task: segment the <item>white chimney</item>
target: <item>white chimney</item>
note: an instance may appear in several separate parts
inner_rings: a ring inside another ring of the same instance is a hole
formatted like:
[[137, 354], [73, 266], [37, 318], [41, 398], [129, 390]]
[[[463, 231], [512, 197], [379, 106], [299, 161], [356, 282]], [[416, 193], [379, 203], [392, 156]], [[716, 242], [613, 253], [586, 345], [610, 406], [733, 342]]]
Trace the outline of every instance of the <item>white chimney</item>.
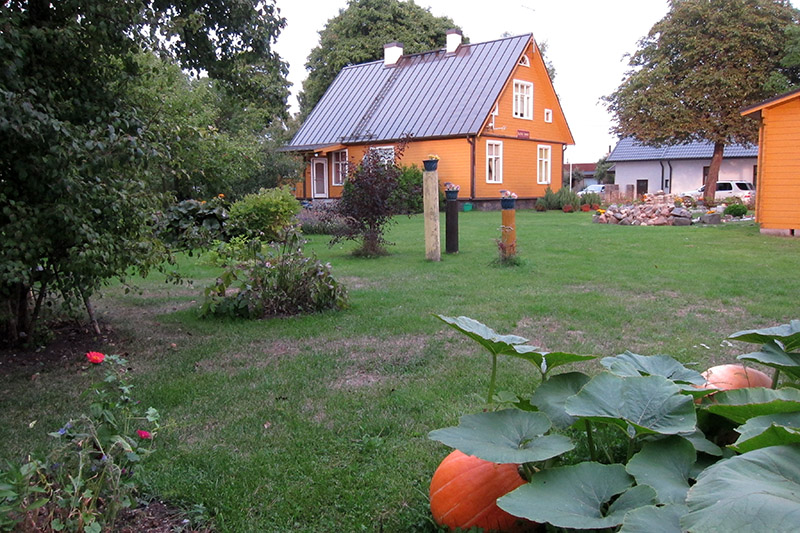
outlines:
[[395, 66], [403, 54], [403, 43], [399, 42], [392, 42], [384, 45], [384, 62], [385, 66]]
[[461, 30], [455, 29], [451, 29], [446, 31], [446, 54], [455, 53], [460, 45], [462, 44], [462, 34]]

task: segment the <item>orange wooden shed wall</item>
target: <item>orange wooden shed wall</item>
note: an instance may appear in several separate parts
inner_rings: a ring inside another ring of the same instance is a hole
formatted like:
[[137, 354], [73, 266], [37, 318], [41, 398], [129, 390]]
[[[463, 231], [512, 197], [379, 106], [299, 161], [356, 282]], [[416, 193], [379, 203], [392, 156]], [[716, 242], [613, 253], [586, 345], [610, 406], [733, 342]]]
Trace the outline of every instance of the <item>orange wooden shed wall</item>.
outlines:
[[786, 230], [796, 233], [800, 236], [800, 175], [800, 93], [794, 99], [771, 106], [764, 107], [761, 111], [761, 129], [760, 133], [756, 209], [756, 220], [760, 223], [762, 230]]

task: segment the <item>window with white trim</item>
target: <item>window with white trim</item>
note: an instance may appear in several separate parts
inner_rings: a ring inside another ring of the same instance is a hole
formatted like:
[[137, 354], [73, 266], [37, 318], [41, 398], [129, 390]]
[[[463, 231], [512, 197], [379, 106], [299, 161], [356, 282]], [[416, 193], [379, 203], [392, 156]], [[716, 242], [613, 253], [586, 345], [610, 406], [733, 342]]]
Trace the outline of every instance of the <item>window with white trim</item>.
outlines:
[[501, 141], [487, 141], [486, 148], [486, 183], [502, 183], [503, 179], [503, 164], [502, 160], [503, 144]]
[[342, 186], [347, 175], [348, 165], [348, 150], [340, 150], [332, 153], [332, 185], [337, 186]]
[[525, 55], [524, 53], [519, 61], [518, 65], [528, 67], [530, 67], [530, 60], [526, 53]]
[[551, 183], [551, 146], [545, 145], [538, 145], [537, 154], [537, 184], [547, 184]]
[[519, 80], [513, 80], [513, 117], [531, 120], [533, 119], [533, 83]]
[[370, 147], [370, 152], [376, 152], [382, 163], [386, 165], [393, 165], [395, 161], [395, 151], [394, 146], [382, 146], [378, 147]]
[[553, 113], [552, 109], [545, 109], [544, 112], [544, 121], [547, 123], [552, 123], [553, 121]]

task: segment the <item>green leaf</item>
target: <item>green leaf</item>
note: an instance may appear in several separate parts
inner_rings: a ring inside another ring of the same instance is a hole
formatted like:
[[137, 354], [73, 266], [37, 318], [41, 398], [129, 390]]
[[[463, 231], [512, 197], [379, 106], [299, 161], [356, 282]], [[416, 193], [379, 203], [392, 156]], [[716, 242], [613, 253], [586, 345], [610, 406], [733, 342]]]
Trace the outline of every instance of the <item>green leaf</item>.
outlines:
[[655, 375], [664, 377], [673, 381], [693, 384], [701, 386], [705, 384], [706, 380], [699, 372], [687, 368], [672, 357], [664, 355], [645, 356], [626, 351], [625, 353], [612, 357], [604, 357], [600, 362], [612, 373], [623, 377]]
[[666, 434], [690, 433], [695, 430], [696, 420], [694, 404], [690, 398], [680, 393], [680, 388], [672, 382], [662, 376], [622, 377], [607, 373], [603, 373], [596, 376], [582, 388], [580, 392], [566, 401], [566, 412], [570, 415], [615, 424], [625, 431], [631, 437], [647, 434]]
[[800, 444], [800, 412], [793, 412], [759, 416], [750, 419], [736, 430], [740, 435], [738, 439], [731, 447], [742, 453], [765, 447], [786, 444]]
[[733, 334], [728, 338], [745, 342], [759, 344], [766, 344], [772, 341], [779, 341], [783, 344], [785, 351], [790, 352], [800, 349], [800, 320], [792, 320], [789, 324], [785, 324], [771, 328], [747, 330], [741, 331]]
[[531, 404], [535, 406], [542, 412], [546, 414], [556, 428], [563, 429], [571, 426], [577, 419], [566, 412], [565, 405], [568, 398], [578, 393], [583, 386], [591, 379], [588, 375], [578, 372], [571, 372], [553, 376], [539, 385], [531, 398]]
[[40, 498], [34, 502], [30, 505], [26, 507], [26, 510], [29, 511], [35, 510], [40, 508], [47, 504], [50, 501], [49, 498]]
[[429, 438], [459, 450], [466, 454], [497, 463], [520, 463], [541, 461], [557, 456], [574, 448], [574, 444], [566, 437], [561, 435], [544, 435], [551, 427], [551, 421], [543, 413], [522, 411], [517, 409], [502, 410], [461, 416], [459, 426], [434, 430], [429, 433]]
[[788, 388], [783, 388], [776, 390], [764, 388], [747, 388], [719, 392], [700, 406], [712, 413], [722, 416], [741, 424], [754, 417], [772, 414], [800, 411], [800, 390]]
[[723, 451], [719, 446], [708, 440], [703, 432], [699, 429], [695, 427], [695, 431], [691, 433], [683, 433], [679, 435], [688, 441], [692, 444], [696, 451], [705, 453], [714, 456], [719, 456], [723, 455]]
[[737, 359], [757, 362], [773, 368], [778, 368], [796, 378], [800, 378], [800, 354], [796, 353], [788, 353], [778, 344], [774, 341], [770, 341], [762, 346], [761, 351], [739, 355]]
[[786, 532], [796, 532], [800, 523], [800, 447], [787, 445], [760, 449], [719, 462], [706, 469], [689, 492], [687, 503], [690, 512], [681, 519], [681, 526], [686, 530], [699, 533], [722, 531], [734, 531], [739, 532], [754, 531], [775, 533]]
[[514, 346], [528, 342], [528, 339], [513, 335], [501, 335], [485, 325], [475, 320], [468, 317], [462, 316], [455, 318], [442, 315], [435, 315], [441, 320], [480, 344], [486, 348], [489, 352], [496, 355], [501, 354], [515, 354]]
[[529, 483], [518, 488], [497, 501], [498, 506], [513, 515], [541, 523], [548, 523], [557, 527], [583, 529], [610, 528], [621, 524], [626, 513], [632, 509], [654, 503], [655, 493], [649, 486], [636, 487], [630, 494], [621, 496], [609, 507], [615, 497], [629, 490], [634, 481], [620, 464], [607, 465], [591, 462], [586, 462], [575, 465], [544, 470], [534, 475]]
[[689, 511], [685, 504], [670, 504], [658, 507], [652, 505], [637, 508], [626, 514], [622, 526], [618, 533], [681, 533], [680, 518]]
[[626, 466], [627, 472], [634, 477], [638, 485], [648, 485], [654, 489], [657, 495], [657, 501], [661, 504], [684, 504], [689, 487], [689, 481], [691, 469], [696, 460], [696, 453], [693, 445], [682, 437], [671, 436], [667, 438], [645, 443], [641, 450], [633, 456]]
[[512, 352], [508, 354], [528, 361], [534, 364], [544, 374], [557, 367], [572, 363], [577, 362], [595, 359], [597, 357], [590, 355], [583, 355], [564, 352], [545, 352], [536, 347], [524, 345], [515, 345]]

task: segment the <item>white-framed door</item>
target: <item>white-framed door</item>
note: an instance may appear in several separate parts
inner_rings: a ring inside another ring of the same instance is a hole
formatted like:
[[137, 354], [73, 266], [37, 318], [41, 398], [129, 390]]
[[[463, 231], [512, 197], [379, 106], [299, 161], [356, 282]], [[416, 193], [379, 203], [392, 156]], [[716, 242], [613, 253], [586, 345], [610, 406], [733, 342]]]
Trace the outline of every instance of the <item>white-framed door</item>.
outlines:
[[328, 165], [327, 158], [311, 158], [311, 176], [312, 198], [328, 198]]

